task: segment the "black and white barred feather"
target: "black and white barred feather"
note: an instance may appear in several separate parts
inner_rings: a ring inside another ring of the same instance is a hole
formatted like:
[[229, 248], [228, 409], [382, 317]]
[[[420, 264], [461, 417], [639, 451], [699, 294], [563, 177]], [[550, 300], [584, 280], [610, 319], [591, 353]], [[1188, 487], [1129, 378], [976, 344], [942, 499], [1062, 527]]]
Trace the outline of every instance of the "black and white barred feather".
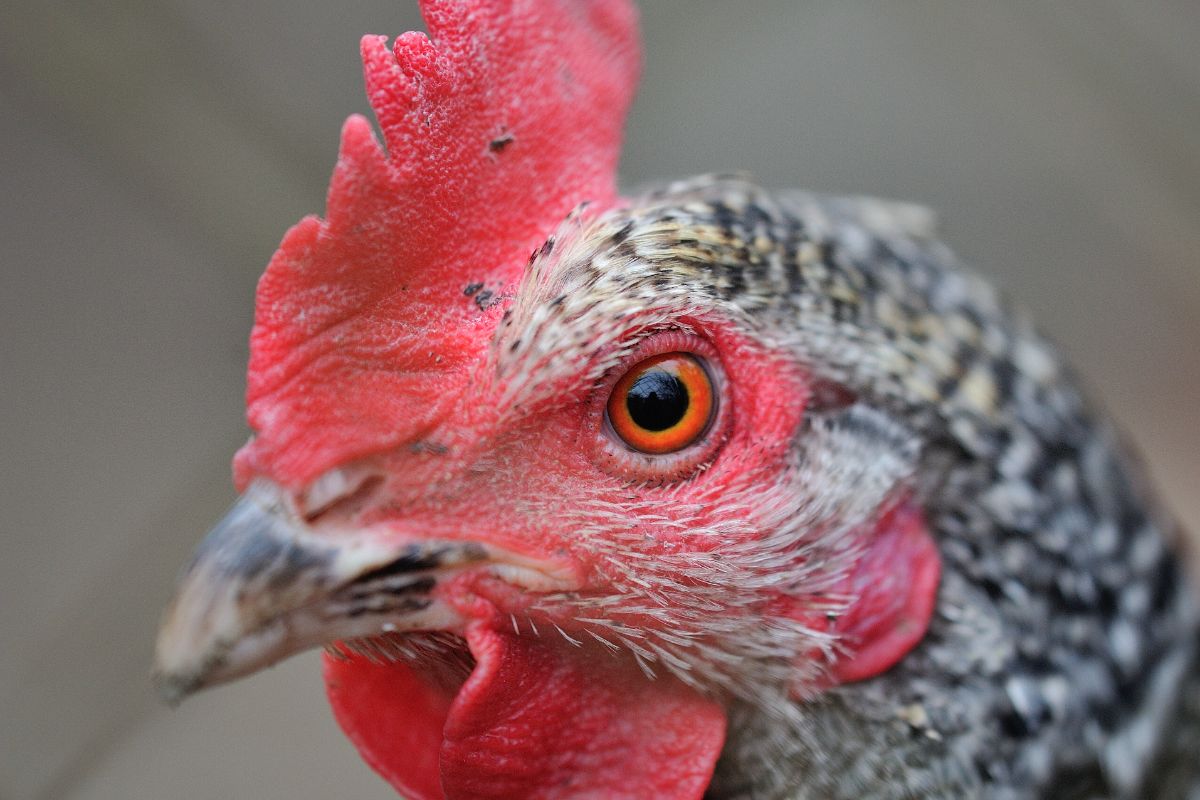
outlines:
[[497, 352], [498, 370], [529, 375], [519, 386], [536, 386], [538, 370], [560, 371], [572, 357], [571, 341], [593, 348], [606, 320], [677, 297], [675, 312], [689, 305], [724, 308], [763, 340], [791, 352], [818, 381], [837, 388], [843, 402], [813, 407], [809, 424], [852, 442], [877, 462], [881, 437], [918, 443], [915, 482], [945, 563], [936, 614], [926, 639], [891, 672], [773, 714], [762, 703], [788, 703], [779, 694], [739, 692], [728, 743], [709, 796], [760, 798], [1192, 798], [1200, 796], [1200, 695], [1196, 602], [1183, 574], [1175, 536], [1113, 431], [1090, 410], [1055, 350], [933, 237], [929, 214], [915, 207], [877, 201], [767, 192], [736, 176], [672, 184], [592, 221], [568, 220], [552, 259], [553, 239], [530, 267], [544, 290], [521, 293], [506, 325], [516, 331]]

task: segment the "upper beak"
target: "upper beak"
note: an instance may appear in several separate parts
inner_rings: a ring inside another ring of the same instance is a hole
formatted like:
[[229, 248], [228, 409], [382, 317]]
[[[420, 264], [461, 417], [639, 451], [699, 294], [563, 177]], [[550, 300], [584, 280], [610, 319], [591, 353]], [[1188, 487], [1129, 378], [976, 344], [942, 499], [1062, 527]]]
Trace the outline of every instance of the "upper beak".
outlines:
[[157, 642], [154, 675], [162, 695], [172, 703], [201, 688], [248, 674], [307, 648], [337, 640], [372, 635], [385, 630], [447, 629], [461, 622], [457, 614], [432, 595], [433, 588], [452, 568], [489, 560], [489, 549], [477, 543], [429, 540], [405, 541], [358, 531], [316, 531], [296, 515], [274, 487], [256, 483], [205, 538], [179, 580], [176, 592], [164, 615]]

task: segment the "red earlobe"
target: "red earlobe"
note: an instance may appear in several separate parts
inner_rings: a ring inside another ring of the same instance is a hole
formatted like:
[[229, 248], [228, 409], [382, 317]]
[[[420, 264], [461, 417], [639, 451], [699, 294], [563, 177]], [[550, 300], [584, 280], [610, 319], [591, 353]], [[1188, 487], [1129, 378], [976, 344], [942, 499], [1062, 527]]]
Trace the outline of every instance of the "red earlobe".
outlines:
[[845, 613], [822, 627], [838, 635], [842, 649], [830, 666], [824, 686], [798, 687], [800, 695], [813, 689], [868, 679], [891, 669], [920, 642], [927, 630], [934, 611], [941, 570], [940, 556], [921, 511], [910, 502], [893, 507], [880, 518], [871, 543], [847, 579], [841, 591], [856, 598]]
[[862, 680], [880, 674], [898, 663], [924, 637], [933, 614], [941, 568], [940, 556], [921, 512], [912, 505], [902, 505], [886, 514], [878, 537], [859, 563], [851, 579], [851, 589], [859, 598], [836, 624], [835, 629], [842, 634], [849, 653], [834, 664], [832, 674], [838, 683]]

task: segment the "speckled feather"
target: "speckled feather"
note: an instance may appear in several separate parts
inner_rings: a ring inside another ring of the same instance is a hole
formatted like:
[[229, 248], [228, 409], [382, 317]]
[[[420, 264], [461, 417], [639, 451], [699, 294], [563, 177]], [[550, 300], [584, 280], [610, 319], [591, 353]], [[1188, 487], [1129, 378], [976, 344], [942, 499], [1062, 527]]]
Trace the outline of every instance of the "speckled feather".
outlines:
[[[1113, 431], [1090, 411], [1055, 350], [933, 237], [931, 216], [920, 208], [871, 200], [766, 192], [739, 176], [674, 183], [597, 217], [580, 208], [535, 255], [493, 341], [490, 367], [508, 384], [507, 403], [515, 414], [532, 413], [566, 383], [593, 384], [635, 344], [629, 330], [652, 331], [682, 316], [717, 312], [770, 346], [788, 351], [809, 371], [818, 388], [806, 434], [823, 425], [841, 436], [796, 443], [810, 463], [819, 449], [861, 440], [866, 478], [884, 443], [915, 441], [912, 470], [893, 465], [881, 486], [912, 478], [945, 562], [936, 615], [926, 638], [898, 667], [871, 681], [843, 686], [781, 714], [764, 714], [760, 700], [744, 695], [732, 714], [731, 737], [709, 794], [713, 797], [814, 798], [986, 797], [991, 798], [1195, 798], [1200, 790], [1200, 679], [1197, 667], [1197, 610], [1177, 556], [1171, 526], [1158, 512]], [[856, 424], [845, 403], [884, 419], [880, 424]], [[827, 405], [819, 392], [825, 386], [840, 387]]]

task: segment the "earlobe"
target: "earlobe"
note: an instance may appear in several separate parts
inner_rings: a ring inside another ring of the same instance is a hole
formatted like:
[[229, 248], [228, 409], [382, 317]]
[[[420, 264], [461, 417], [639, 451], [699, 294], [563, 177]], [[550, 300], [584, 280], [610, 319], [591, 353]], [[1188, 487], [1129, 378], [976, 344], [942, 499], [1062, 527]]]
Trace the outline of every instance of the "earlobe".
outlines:
[[[888, 510], [879, 521], [876, 534], [842, 587], [842, 591], [854, 598], [846, 612], [824, 627], [838, 638], [839, 652], [829, 665], [822, 688], [868, 679], [884, 673], [903, 659], [925, 637], [934, 611], [941, 570], [940, 556], [920, 509], [909, 500]], [[813, 687], [794, 687], [794, 694], [811, 695]]]

